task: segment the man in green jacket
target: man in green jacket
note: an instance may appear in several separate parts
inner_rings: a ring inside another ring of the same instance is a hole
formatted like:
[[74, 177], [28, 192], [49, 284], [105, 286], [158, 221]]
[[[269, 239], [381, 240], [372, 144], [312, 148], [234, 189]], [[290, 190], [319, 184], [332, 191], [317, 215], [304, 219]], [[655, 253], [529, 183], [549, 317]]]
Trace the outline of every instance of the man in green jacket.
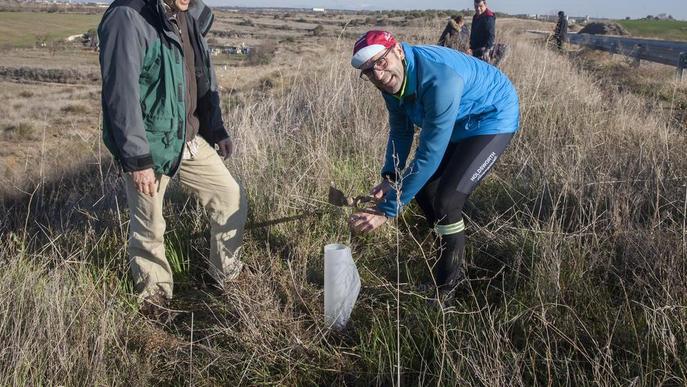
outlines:
[[246, 216], [245, 199], [238, 184], [222, 162], [232, 153], [232, 143], [222, 121], [218, 90], [205, 35], [211, 27], [213, 15], [209, 8], [198, 0], [115, 0], [104, 14], [98, 29], [102, 78], [103, 141], [124, 170], [127, 197], [131, 215], [128, 250], [131, 273], [145, 313], [158, 311], [172, 298], [173, 286], [171, 268], [165, 256], [164, 240], [165, 224], [162, 209], [164, 193], [171, 177], [177, 175], [181, 183], [195, 194], [209, 213], [212, 234], [208, 266], [210, 274], [218, 286], [238, 276], [242, 265], [238, 258]]

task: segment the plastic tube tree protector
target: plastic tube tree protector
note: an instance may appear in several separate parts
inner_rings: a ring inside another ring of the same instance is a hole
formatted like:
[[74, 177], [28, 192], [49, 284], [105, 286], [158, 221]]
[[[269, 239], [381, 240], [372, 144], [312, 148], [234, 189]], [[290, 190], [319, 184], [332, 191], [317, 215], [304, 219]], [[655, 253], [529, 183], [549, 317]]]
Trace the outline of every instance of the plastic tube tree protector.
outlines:
[[357, 268], [352, 258], [351, 251], [348, 246], [340, 244], [329, 244], [324, 247], [324, 302], [325, 322], [328, 327], [333, 327], [337, 329], [342, 329], [348, 321], [360, 290], [361, 284]]

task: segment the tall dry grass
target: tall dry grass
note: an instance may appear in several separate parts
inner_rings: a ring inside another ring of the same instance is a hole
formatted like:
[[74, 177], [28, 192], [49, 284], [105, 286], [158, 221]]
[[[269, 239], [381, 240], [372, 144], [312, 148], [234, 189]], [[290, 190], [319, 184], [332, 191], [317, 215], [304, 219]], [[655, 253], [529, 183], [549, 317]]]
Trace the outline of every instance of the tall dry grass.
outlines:
[[[196, 264], [207, 257], [207, 225], [199, 205], [174, 186], [168, 198], [168, 251], [177, 261], [176, 307], [184, 311], [171, 326], [161, 327], [137, 317], [126, 278], [125, 252], [127, 218], [119, 177], [108, 162], [97, 162], [78, 173], [64, 174], [27, 195], [2, 202], [7, 215], [0, 224], [3, 240], [0, 257], [6, 268], [0, 279], [0, 381], [4, 384], [321, 384], [389, 385], [393, 383], [455, 385], [681, 385], [687, 383], [686, 240], [685, 133], [660, 112], [648, 110], [646, 101], [632, 95], [607, 92], [563, 57], [522, 39], [515, 31], [500, 35], [511, 44], [511, 54], [503, 67], [518, 89], [522, 108], [521, 131], [488, 179], [476, 191], [466, 215], [468, 227], [468, 256], [472, 293], [451, 309], [436, 308], [412, 291], [413, 285], [428, 278], [436, 256], [417, 208], [410, 207], [403, 218], [371, 236], [350, 237], [342, 211], [325, 205], [325, 192], [331, 180], [348, 192], [363, 192], [376, 182], [386, 137], [386, 116], [380, 96], [348, 67], [349, 42], [332, 42], [332, 54], [283, 76], [283, 82], [237, 97], [225, 96], [225, 118], [238, 146], [229, 165], [249, 196], [251, 222], [321, 210], [301, 221], [248, 231], [243, 257], [254, 272], [222, 294], [202, 288]], [[322, 319], [322, 245], [334, 241], [350, 243], [364, 284], [348, 330], [339, 333], [327, 331]], [[419, 29], [404, 35], [415, 42], [433, 42], [435, 29]]]

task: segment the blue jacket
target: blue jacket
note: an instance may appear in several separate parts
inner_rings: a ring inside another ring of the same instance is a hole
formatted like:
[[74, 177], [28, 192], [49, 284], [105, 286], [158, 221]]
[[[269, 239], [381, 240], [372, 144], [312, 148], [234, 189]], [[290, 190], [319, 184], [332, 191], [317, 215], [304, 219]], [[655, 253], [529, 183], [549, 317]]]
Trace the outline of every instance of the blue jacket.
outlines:
[[[395, 191], [390, 191], [377, 208], [389, 217], [395, 217], [400, 207], [408, 204], [436, 171], [449, 144], [472, 136], [515, 133], [519, 126], [519, 107], [517, 94], [509, 79], [498, 69], [482, 61], [452, 49], [436, 46], [415, 46], [402, 42], [405, 58], [405, 78], [400, 97], [382, 92], [389, 114], [390, 132], [382, 176], [395, 178], [396, 167], [403, 172], [400, 200], [400, 205]], [[414, 126], [421, 127], [418, 145], [413, 162], [405, 169], [406, 163], [414, 137]]]

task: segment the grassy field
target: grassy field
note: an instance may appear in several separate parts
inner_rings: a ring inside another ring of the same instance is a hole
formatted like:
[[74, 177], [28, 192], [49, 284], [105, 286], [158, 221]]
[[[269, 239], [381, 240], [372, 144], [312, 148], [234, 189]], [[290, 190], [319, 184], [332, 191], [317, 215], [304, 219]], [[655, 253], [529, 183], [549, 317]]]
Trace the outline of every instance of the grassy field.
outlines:
[[[120, 175], [102, 146], [97, 128], [77, 134], [59, 153], [47, 148], [25, 169], [37, 171], [27, 182], [3, 180], [0, 227], [0, 385], [398, 385], [484, 385], [488, 386], [553, 385], [685, 385], [687, 381], [687, 171], [685, 128], [646, 96], [608, 88], [595, 75], [581, 71], [565, 56], [547, 49], [502, 21], [500, 38], [510, 45], [510, 55], [502, 66], [519, 92], [522, 128], [491, 174], [475, 192], [466, 213], [470, 291], [454, 308], [438, 308], [416, 291], [416, 284], [428, 280], [436, 258], [429, 229], [414, 205], [402, 217], [369, 236], [350, 236], [345, 221], [347, 211], [325, 205], [327, 189], [331, 181], [348, 193], [361, 194], [377, 182], [388, 131], [382, 97], [349, 67], [351, 39], [324, 38], [305, 42], [320, 53], [299, 59], [281, 48], [271, 65], [222, 69], [224, 118], [237, 146], [228, 166], [244, 188], [250, 204], [249, 223], [315, 210], [323, 213], [291, 223], [247, 231], [242, 259], [254, 270], [221, 293], [204, 287], [199, 273], [208, 254], [208, 225], [202, 206], [173, 183], [165, 202], [166, 249], [175, 269], [175, 307], [183, 312], [172, 324], [162, 326], [139, 316], [127, 272], [128, 213]], [[343, 332], [328, 331], [323, 318], [323, 245], [333, 242], [350, 243], [363, 282], [349, 327]], [[4, 91], [28, 100], [67, 99], [93, 110], [91, 88], [15, 89]], [[435, 42], [444, 20], [426, 27], [392, 28], [401, 39], [417, 43]], [[82, 109], [56, 105], [48, 116]], [[16, 117], [30, 115], [29, 104], [22, 104]], [[83, 162], [65, 168], [65, 161], [78, 155]], [[46, 143], [39, 132], [33, 146], [40, 149]]]
[[71, 35], [87, 32], [89, 29], [96, 28], [102, 15], [71, 14], [30, 12], [0, 12], [0, 47], [33, 47], [38, 40], [50, 42], [64, 39]]
[[670, 40], [682, 40], [687, 41], [687, 21], [667, 20], [619, 20], [616, 22], [624, 27], [634, 36], [640, 37], [661, 39]]

